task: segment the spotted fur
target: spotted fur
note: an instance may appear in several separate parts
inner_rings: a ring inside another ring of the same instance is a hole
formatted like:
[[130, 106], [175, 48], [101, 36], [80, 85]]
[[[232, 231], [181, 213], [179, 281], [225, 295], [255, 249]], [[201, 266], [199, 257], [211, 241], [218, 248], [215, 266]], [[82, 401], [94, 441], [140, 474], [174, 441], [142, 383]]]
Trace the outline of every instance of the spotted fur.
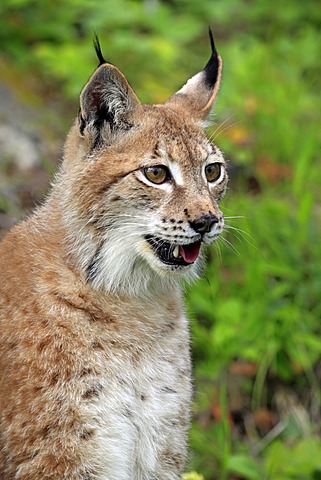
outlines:
[[[186, 439], [190, 418], [191, 376], [188, 327], [183, 308], [180, 287], [181, 279], [194, 279], [201, 271], [203, 245], [210, 245], [222, 232], [224, 221], [218, 204], [226, 189], [227, 177], [224, 160], [220, 151], [206, 139], [202, 127], [217, 96], [221, 71], [221, 61], [212, 42], [213, 53], [206, 67], [163, 105], [143, 106], [117, 67], [105, 62], [99, 46], [100, 64], [85, 86], [80, 97], [80, 113], [69, 133], [65, 146], [64, 159], [51, 192], [44, 204], [27, 220], [16, 226], [5, 238], [0, 247], [0, 479], [8, 480], [179, 480], [186, 461]], [[146, 173], [149, 167], [167, 172], [165, 181], [156, 184]], [[214, 181], [208, 181], [208, 165], [214, 165], [218, 173]]]

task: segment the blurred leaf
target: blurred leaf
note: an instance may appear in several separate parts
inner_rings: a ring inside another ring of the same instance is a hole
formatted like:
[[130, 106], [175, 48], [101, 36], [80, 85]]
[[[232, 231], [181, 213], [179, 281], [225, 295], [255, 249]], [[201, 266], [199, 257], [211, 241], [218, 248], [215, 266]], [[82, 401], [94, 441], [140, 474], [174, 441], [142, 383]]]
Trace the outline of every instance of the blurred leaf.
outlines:
[[297, 480], [307, 480], [312, 477], [313, 471], [320, 471], [321, 467], [321, 444], [319, 440], [314, 438], [307, 438], [296, 443], [293, 447], [284, 445], [280, 441], [276, 441], [268, 450], [266, 458], [266, 467], [271, 479], [276, 480], [280, 480], [285, 478], [289, 478]]
[[228, 471], [238, 475], [245, 479], [252, 480], [262, 480], [262, 472], [254, 460], [247, 456], [241, 455], [234, 455], [229, 458], [228, 463]]

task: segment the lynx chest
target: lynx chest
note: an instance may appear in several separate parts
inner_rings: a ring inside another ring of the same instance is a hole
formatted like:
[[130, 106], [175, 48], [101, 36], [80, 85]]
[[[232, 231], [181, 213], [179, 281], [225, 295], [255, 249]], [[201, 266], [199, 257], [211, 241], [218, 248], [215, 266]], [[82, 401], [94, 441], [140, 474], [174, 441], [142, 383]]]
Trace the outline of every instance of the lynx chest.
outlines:
[[175, 318], [174, 312], [160, 311], [138, 311], [134, 307], [130, 313], [117, 314], [118, 319], [103, 328], [97, 324], [91, 331], [93, 354], [86, 364], [87, 372], [82, 379], [83, 387], [82, 393], [81, 414], [84, 419], [84, 432], [88, 432], [88, 442], [98, 463], [99, 480], [114, 479], [146, 479], [159, 478], [160, 472], [168, 471], [168, 478], [176, 478], [174, 472], [186, 459], [181, 445], [185, 443], [189, 420], [190, 396], [191, 392], [190, 377], [189, 342], [187, 322], [184, 316]]

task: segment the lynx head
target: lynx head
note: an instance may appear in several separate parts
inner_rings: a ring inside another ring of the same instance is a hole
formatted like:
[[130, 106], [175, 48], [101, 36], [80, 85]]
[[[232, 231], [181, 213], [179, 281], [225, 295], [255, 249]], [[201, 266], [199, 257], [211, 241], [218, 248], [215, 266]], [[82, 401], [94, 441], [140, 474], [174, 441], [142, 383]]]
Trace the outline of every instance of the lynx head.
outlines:
[[225, 192], [227, 181], [225, 163], [220, 150], [206, 138], [203, 129], [217, 96], [220, 83], [222, 64], [210, 32], [212, 52], [207, 65], [162, 105], [143, 105], [118, 69], [103, 58], [98, 41], [95, 46], [100, 63], [80, 94], [80, 112], [67, 140], [61, 179], [63, 198], [64, 223], [67, 230], [69, 251], [93, 287], [120, 294], [139, 295], [163, 286], [169, 288], [178, 277], [192, 278], [200, 270], [203, 245], [212, 244], [222, 232], [224, 221], [218, 204]]

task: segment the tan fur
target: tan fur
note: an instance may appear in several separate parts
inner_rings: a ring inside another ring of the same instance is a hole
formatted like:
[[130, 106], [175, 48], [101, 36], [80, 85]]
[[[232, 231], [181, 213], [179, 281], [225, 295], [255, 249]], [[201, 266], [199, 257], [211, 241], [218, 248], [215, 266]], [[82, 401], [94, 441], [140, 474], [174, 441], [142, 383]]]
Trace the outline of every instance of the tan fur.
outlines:
[[[81, 116], [72, 127], [66, 142], [64, 160], [48, 199], [30, 218], [14, 228], [5, 238], [0, 247], [0, 480], [114, 480], [154, 480], [179, 479], [184, 468], [191, 393], [188, 325], [183, 310], [179, 279], [197, 275], [202, 262], [199, 256], [192, 265], [178, 267], [163, 264], [144, 237], [149, 234], [159, 236], [172, 245], [186, 245], [201, 239], [206, 244], [213, 242], [223, 229], [223, 217], [217, 204], [226, 189], [227, 175], [213, 186], [204, 181], [204, 163], [210, 158], [224, 166], [224, 161], [218, 149], [208, 143], [199, 121], [204, 121], [218, 89], [218, 80], [212, 89], [203, 85], [192, 92], [193, 116], [187, 91], [186, 103], [175, 95], [165, 106], [142, 106], [116, 67], [105, 64], [98, 68], [85, 87], [81, 96]], [[145, 179], [143, 169], [150, 165], [167, 165], [177, 182], [172, 179], [162, 186], [152, 185]], [[220, 220], [209, 232], [201, 235], [192, 230], [190, 222], [210, 212]], [[95, 108], [103, 100], [113, 115], [98, 124]]]

